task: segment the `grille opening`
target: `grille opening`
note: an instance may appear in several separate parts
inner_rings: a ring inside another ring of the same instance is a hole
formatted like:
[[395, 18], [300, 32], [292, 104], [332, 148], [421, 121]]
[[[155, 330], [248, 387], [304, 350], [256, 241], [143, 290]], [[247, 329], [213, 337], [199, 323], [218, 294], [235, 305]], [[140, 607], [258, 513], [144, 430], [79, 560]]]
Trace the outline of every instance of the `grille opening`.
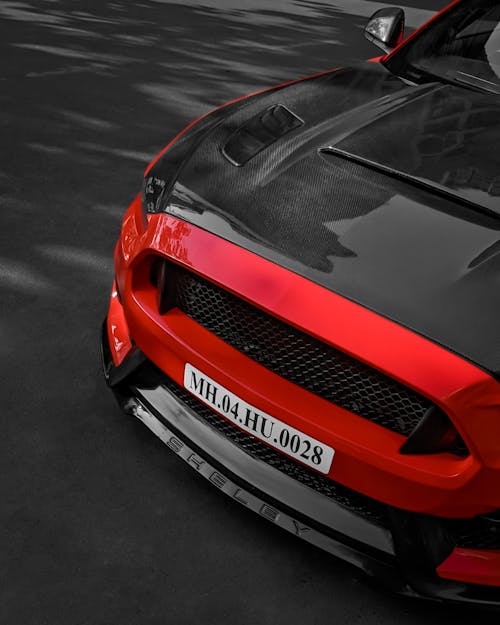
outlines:
[[500, 549], [500, 514], [489, 516], [480, 516], [470, 519], [447, 520], [446, 525], [449, 536], [456, 546], [468, 549], [476, 549], [493, 550]]
[[[390, 430], [408, 437], [416, 428], [429, 410], [435, 406], [431, 401], [390, 377], [335, 348], [293, 327], [265, 312], [192, 272], [166, 260], [159, 259], [153, 263], [150, 276], [152, 284], [159, 289], [159, 302], [168, 301], [169, 308], [177, 308], [218, 337], [253, 360], [287, 380], [332, 403]], [[469, 453], [461, 437], [448, 451], [459, 456], [465, 456]]]

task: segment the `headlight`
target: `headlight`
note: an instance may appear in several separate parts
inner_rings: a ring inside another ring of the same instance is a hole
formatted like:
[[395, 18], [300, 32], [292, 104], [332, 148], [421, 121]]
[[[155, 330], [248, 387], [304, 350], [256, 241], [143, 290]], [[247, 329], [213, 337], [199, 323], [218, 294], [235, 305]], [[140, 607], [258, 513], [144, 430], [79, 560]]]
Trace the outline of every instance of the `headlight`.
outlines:
[[166, 185], [166, 181], [151, 174], [144, 178], [142, 193], [142, 208], [145, 215], [160, 212], [160, 200]]

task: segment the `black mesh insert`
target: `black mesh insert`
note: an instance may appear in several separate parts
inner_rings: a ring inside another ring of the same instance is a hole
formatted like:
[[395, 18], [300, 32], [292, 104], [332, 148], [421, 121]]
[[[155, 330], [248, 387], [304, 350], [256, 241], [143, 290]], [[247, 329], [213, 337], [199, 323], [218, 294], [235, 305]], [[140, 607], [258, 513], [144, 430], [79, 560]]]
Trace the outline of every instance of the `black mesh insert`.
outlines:
[[432, 404], [429, 400], [378, 371], [334, 348], [294, 328], [191, 272], [167, 262], [167, 271], [165, 276], [164, 295], [169, 308], [177, 307], [194, 320], [235, 348], [275, 373], [311, 392], [337, 405], [393, 431], [408, 436], [420, 421]]
[[478, 517], [472, 519], [456, 520], [450, 520], [446, 521], [447, 530], [451, 538], [457, 547], [461, 547], [471, 549], [500, 549], [500, 516], [496, 521], [490, 521], [484, 518]]
[[191, 394], [161, 372], [161, 384], [165, 387], [209, 425], [224, 435], [228, 440], [253, 457], [260, 460], [319, 493], [333, 500], [340, 505], [380, 526], [387, 527], [387, 509], [385, 505], [335, 482], [328, 478], [274, 450], [249, 434], [240, 430], [208, 407]]

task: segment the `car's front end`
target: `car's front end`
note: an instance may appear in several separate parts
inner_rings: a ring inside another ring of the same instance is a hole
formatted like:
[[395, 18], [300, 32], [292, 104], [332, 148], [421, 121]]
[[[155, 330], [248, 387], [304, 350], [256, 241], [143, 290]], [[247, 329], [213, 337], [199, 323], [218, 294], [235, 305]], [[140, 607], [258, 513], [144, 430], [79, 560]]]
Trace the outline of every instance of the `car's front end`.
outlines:
[[[440, 597], [494, 601], [500, 584], [500, 517], [488, 513], [498, 505], [498, 470], [494, 450], [500, 424], [496, 416], [500, 394], [498, 383], [482, 371], [423, 338], [268, 261], [175, 218], [161, 215], [152, 219], [146, 231], [140, 232], [141, 204], [138, 198], [127, 213], [116, 255], [118, 291], [114, 285], [103, 338], [107, 377], [125, 407], [149, 426], [173, 450], [220, 489], [290, 531], [388, 581], [395, 590]], [[399, 453], [406, 436], [322, 398], [274, 372], [286, 353], [294, 362], [296, 376], [303, 376], [304, 383], [321, 383], [317, 373], [330, 374], [323, 359], [339, 360], [338, 378], [358, 392], [358, 398], [380, 392], [382, 404], [394, 403], [401, 412], [401, 428], [409, 431], [432, 403], [450, 414], [470, 452], [457, 445], [453, 452], [412, 456]], [[186, 388], [185, 373], [187, 363], [219, 384], [222, 398], [226, 388], [246, 402], [335, 449], [332, 467], [325, 476], [278, 452], [221, 416]], [[177, 300], [165, 314], [158, 313], [158, 284], [151, 276], [152, 265], [160, 259], [167, 264], [166, 276], [177, 282]], [[230, 344], [247, 338], [250, 332], [266, 360], [266, 367]], [[286, 345], [278, 345], [284, 325], [292, 327]], [[317, 348], [319, 360], [310, 362], [311, 349]]]
[[[141, 419], [170, 449], [223, 492], [274, 523], [382, 579], [397, 593], [490, 605], [500, 604], [500, 391], [495, 306], [499, 301], [496, 241], [500, 230], [493, 185], [474, 193], [452, 183], [460, 176], [455, 154], [464, 149], [457, 137], [468, 138], [473, 118], [485, 140], [495, 126], [489, 115], [499, 107], [478, 93], [447, 84], [406, 85], [380, 65], [331, 72], [244, 99], [197, 122], [164, 152], [146, 173], [144, 194], [136, 197], [125, 216], [115, 254], [115, 280], [102, 338], [105, 375], [125, 410]], [[423, 171], [445, 167], [449, 175], [410, 175], [415, 158], [424, 157]], [[443, 146], [430, 148], [439, 123], [449, 125]], [[469, 142], [465, 158], [473, 162], [476, 146]], [[396, 133], [405, 134], [405, 150], [394, 141]], [[400, 171], [395, 170], [395, 145], [399, 150]], [[383, 150], [378, 152], [383, 136], [390, 137]]]

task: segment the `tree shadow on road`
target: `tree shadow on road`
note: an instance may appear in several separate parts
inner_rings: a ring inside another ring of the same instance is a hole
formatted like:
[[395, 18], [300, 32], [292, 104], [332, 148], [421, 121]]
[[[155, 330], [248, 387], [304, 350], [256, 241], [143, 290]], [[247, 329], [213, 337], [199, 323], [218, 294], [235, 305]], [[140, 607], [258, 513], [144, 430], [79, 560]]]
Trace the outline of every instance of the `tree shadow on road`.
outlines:
[[[72, 270], [79, 270], [81, 278], [102, 284], [93, 267], [75, 266], [71, 258], [82, 258], [81, 254], [68, 255], [66, 276], [59, 257], [52, 266], [38, 255], [40, 247], [75, 245], [110, 260], [103, 269], [107, 280], [111, 277], [111, 243], [117, 232], [119, 215], [140, 186], [142, 170], [149, 159], [190, 119], [230, 98], [264, 86], [341, 64], [356, 51], [358, 59], [368, 56], [372, 49], [361, 37], [361, 21], [327, 7], [287, 15], [276, 11], [229, 11], [154, 2], [131, 3], [125, 0], [97, 2], [24, 1], [9, 0], [0, 6], [0, 15], [8, 27], [2, 44], [0, 73], [1, 101], [5, 113], [3, 133], [5, 150], [0, 168], [0, 189], [3, 206], [10, 208], [2, 213], [5, 242], [1, 254], [5, 257], [18, 258], [21, 238], [23, 250], [30, 250], [25, 264], [37, 263], [38, 270], [46, 271], [48, 280], [65, 285], [65, 291], [73, 289]], [[22, 282], [0, 276], [2, 286], [20, 291]], [[354, 41], [352, 48], [340, 42]]]

